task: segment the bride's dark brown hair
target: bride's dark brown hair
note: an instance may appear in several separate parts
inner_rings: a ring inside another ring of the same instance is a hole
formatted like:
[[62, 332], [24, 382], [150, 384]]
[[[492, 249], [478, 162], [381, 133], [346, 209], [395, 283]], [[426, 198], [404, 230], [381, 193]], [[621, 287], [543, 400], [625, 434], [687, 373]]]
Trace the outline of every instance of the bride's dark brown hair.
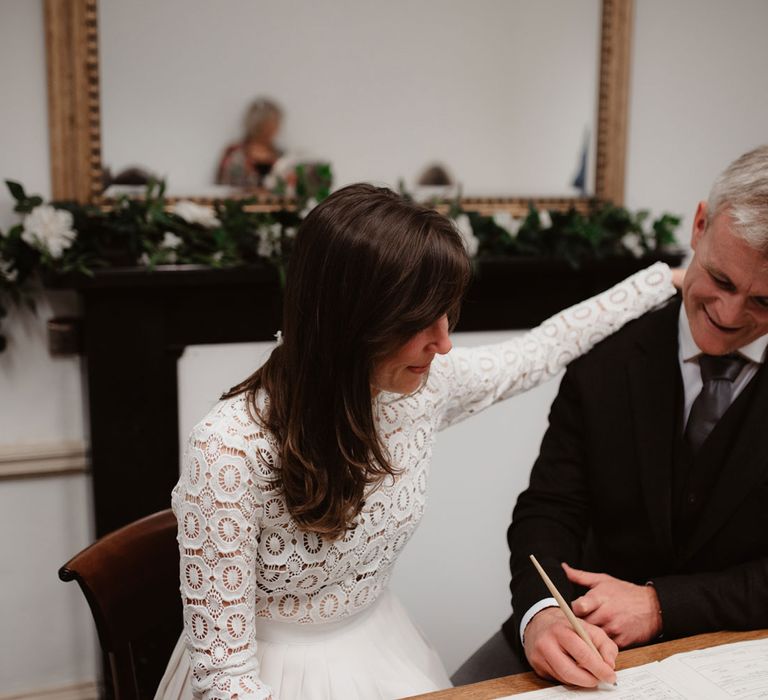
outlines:
[[[339, 190], [314, 209], [300, 226], [289, 266], [284, 301], [281, 342], [258, 371], [224, 395], [225, 399], [244, 392], [257, 419], [276, 436], [281, 460], [277, 477], [291, 514], [303, 529], [338, 538], [351, 528], [362, 507], [366, 487], [398, 472], [377, 433], [372, 402], [371, 377], [376, 363], [446, 313], [453, 328], [458, 317], [461, 299], [470, 278], [471, 265], [460, 236], [449, 220], [435, 211], [409, 201], [387, 189], [359, 183]], [[263, 388], [269, 399], [262, 411], [256, 410], [254, 395]]]

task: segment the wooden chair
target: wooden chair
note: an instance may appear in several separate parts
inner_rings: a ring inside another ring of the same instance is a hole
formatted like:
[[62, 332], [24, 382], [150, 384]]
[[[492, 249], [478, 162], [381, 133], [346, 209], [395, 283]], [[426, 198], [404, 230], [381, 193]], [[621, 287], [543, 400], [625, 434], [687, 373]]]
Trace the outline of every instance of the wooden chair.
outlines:
[[[115, 700], [137, 700], [153, 697], [182, 628], [182, 609], [179, 588], [179, 552], [176, 540], [177, 525], [172, 510], [165, 510], [138, 520], [103, 537], [76, 555], [58, 571], [60, 580], [78, 582], [91, 608], [101, 647], [109, 661]], [[107, 696], [109, 683], [105, 681]]]

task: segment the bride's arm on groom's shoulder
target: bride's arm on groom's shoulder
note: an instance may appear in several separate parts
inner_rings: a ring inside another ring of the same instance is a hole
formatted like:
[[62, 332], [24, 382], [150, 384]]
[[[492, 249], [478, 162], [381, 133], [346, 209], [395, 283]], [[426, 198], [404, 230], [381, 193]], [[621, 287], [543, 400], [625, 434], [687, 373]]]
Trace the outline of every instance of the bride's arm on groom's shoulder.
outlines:
[[[557, 375], [570, 361], [586, 353], [596, 344], [628, 323], [663, 303], [674, 295], [673, 272], [665, 263], [655, 263], [600, 294], [556, 314], [535, 328], [504, 342], [472, 348], [455, 348], [445, 356], [436, 359], [430, 381], [432, 391], [442, 398], [442, 414], [439, 427], [444, 428], [480, 411], [497, 402], [533, 388]], [[683, 283], [677, 272], [676, 283]]]

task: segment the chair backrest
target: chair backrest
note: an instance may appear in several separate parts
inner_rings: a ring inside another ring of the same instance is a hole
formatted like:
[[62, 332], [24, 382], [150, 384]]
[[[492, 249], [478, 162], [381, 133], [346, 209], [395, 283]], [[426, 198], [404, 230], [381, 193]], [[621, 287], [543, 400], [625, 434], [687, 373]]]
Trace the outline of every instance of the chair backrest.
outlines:
[[176, 540], [177, 526], [172, 510], [165, 510], [138, 520], [103, 537], [76, 555], [58, 571], [61, 580], [78, 582], [91, 608], [102, 649], [109, 658], [113, 686], [116, 700], [136, 700], [153, 696], [182, 628], [182, 611], [179, 582], [179, 552]]

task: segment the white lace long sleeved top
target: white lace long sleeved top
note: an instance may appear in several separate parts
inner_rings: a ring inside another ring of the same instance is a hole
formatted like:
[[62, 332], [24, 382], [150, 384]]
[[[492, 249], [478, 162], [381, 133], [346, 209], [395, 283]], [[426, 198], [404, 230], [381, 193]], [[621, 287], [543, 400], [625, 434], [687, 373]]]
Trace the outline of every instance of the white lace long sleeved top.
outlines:
[[236, 693], [241, 700], [270, 698], [270, 689], [259, 680], [255, 627], [259, 618], [309, 625], [337, 620], [357, 613], [375, 601], [386, 585], [396, 559], [418, 525], [424, 511], [433, 442], [436, 432], [504, 399], [532, 388], [557, 374], [570, 360], [588, 351], [597, 342], [674, 294], [668, 266], [656, 264], [592, 299], [561, 312], [533, 330], [502, 343], [476, 348], [456, 348], [446, 355], [435, 357], [426, 385], [410, 396], [381, 393], [374, 402], [377, 426], [393, 461], [402, 471], [397, 478], [388, 478], [367, 497], [355, 528], [336, 541], [298, 529], [274, 480], [280, 459], [274, 437], [252, 420], [242, 395], [219, 402], [191, 433], [180, 479], [171, 497], [178, 522], [185, 635], [193, 671], [193, 689], [205, 699], [229, 698]]

